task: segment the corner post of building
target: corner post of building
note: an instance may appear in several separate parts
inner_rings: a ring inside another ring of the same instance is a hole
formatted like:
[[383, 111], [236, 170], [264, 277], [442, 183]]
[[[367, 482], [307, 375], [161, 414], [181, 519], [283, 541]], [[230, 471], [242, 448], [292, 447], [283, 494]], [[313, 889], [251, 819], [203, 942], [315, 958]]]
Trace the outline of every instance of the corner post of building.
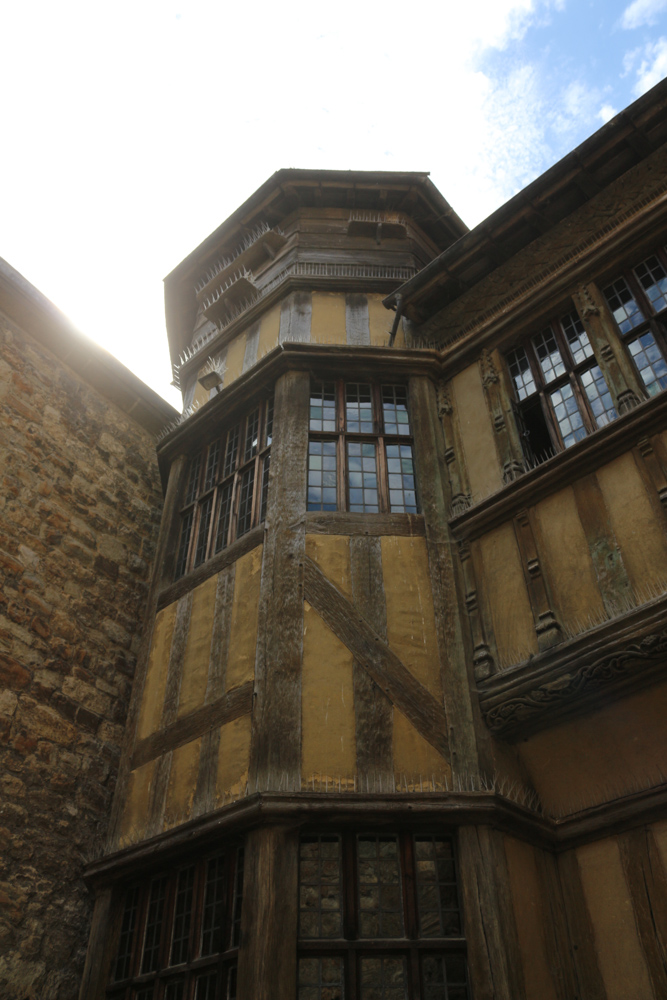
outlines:
[[622, 345], [612, 316], [601, 292], [595, 283], [587, 282], [579, 287], [573, 297], [575, 306], [588, 335], [597, 361], [611, 393], [614, 404], [618, 413], [622, 414], [634, 408], [646, 397], [646, 393]]
[[308, 426], [310, 383], [308, 373], [292, 371], [281, 376], [275, 386], [274, 425], [270, 481], [261, 577], [249, 785], [252, 790], [301, 790], [301, 687], [304, 608], [303, 579], [305, 551], [305, 523], [307, 480]]
[[238, 1000], [294, 1000], [297, 990], [298, 855], [299, 843], [299, 829], [281, 826], [268, 825], [255, 828], [247, 835], [245, 847], [243, 901], [238, 973]]
[[116, 886], [107, 886], [96, 894], [85, 964], [79, 994], [79, 1000], [102, 1000], [105, 996], [122, 917], [122, 894]]
[[446, 482], [445, 442], [440, 422], [435, 384], [426, 376], [411, 376], [409, 383], [411, 418], [414, 430], [415, 460], [421, 509], [424, 517], [440, 659], [445, 709], [448, 720], [452, 775], [463, 780], [479, 777], [480, 770], [480, 749], [477, 737], [484, 738], [485, 729], [481, 717], [476, 718], [471, 693], [472, 677], [469, 673], [461, 620], [465, 612], [459, 609], [451, 542], [448, 524], [449, 501]]

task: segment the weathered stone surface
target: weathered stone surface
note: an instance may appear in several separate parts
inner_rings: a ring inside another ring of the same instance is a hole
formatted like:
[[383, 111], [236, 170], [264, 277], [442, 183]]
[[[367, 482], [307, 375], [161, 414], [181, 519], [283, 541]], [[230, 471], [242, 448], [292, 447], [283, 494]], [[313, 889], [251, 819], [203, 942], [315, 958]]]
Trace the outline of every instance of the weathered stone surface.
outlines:
[[0, 996], [7, 1000], [75, 1000], [86, 949], [91, 900], [80, 875], [84, 864], [95, 854], [106, 827], [133, 673], [161, 505], [153, 437], [0, 314], [0, 687]]

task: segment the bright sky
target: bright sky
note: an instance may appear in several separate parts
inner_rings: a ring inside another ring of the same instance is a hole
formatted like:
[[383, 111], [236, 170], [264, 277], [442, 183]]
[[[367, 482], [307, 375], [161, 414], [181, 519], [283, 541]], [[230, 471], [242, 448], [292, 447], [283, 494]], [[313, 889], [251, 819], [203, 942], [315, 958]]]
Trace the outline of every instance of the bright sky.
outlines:
[[60, 307], [84, 333], [97, 340], [177, 407], [181, 398], [172, 388], [164, 322], [162, 278], [278, 168], [430, 170], [434, 182], [468, 225], [474, 225], [667, 74], [667, 0], [423, 0], [407, 4], [393, 0], [235, 4], [210, 0], [5, 0], [0, 13], [2, 113], [0, 254]]

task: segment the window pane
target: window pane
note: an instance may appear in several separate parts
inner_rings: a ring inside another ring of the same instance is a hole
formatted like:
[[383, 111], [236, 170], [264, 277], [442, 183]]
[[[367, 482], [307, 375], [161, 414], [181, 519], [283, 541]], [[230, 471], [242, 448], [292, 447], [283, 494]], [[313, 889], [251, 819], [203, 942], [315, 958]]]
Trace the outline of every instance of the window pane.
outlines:
[[259, 410], [257, 407], [248, 417], [246, 426], [246, 430], [244, 450], [244, 462], [252, 458], [257, 452], [259, 441]]
[[218, 440], [211, 445], [208, 452], [205, 479], [204, 490], [207, 490], [214, 486], [217, 480], [219, 466], [220, 462], [221, 446], [221, 442]]
[[154, 880], [151, 885], [144, 941], [143, 958], [141, 968], [141, 973], [156, 971], [157, 965], [166, 896], [167, 882], [166, 878]]
[[376, 957], [362, 957], [360, 961], [361, 996], [362, 1000], [407, 1000], [408, 994], [407, 961], [404, 956], [396, 957], [381, 956]]
[[188, 960], [188, 948], [192, 910], [192, 900], [194, 884], [194, 865], [179, 872], [177, 886], [170, 964], [175, 965]]
[[583, 324], [580, 319], [577, 313], [573, 312], [561, 318], [561, 324], [568, 340], [569, 345], [575, 364], [579, 363], [594, 355], [594, 352]]
[[198, 491], [201, 466], [201, 452], [192, 461], [190, 467], [185, 500], [185, 504], [191, 503], [197, 495]]
[[334, 432], [336, 428], [335, 382], [322, 382], [316, 381], [311, 384], [310, 407], [310, 431]]
[[189, 546], [193, 520], [193, 512], [189, 511], [182, 519], [181, 524], [181, 529], [175, 574], [176, 578], [180, 577], [186, 572]]
[[523, 400], [536, 391], [536, 387], [526, 352], [523, 348], [517, 348], [507, 354], [507, 360], [517, 395], [519, 400]]
[[402, 386], [382, 385], [382, 392], [384, 430], [387, 435], [401, 435], [410, 436], [411, 433], [407, 403], [407, 389]]
[[667, 386], [667, 366], [664, 358], [651, 332], [648, 331], [635, 340], [628, 343], [628, 347], [637, 368], [651, 396], [655, 395]]
[[635, 273], [643, 288], [655, 312], [659, 312], [667, 306], [667, 275], [657, 256], [652, 255], [635, 268]]
[[228, 543], [230, 520], [231, 520], [233, 489], [233, 480], [221, 487], [216, 532], [215, 551], [216, 553], [225, 548]]
[[377, 475], [376, 448], [375, 443], [367, 443], [348, 441], [347, 446], [349, 508], [350, 512], [379, 512]]
[[249, 530], [252, 524], [252, 512], [255, 468], [253, 464], [243, 472], [241, 477], [237, 532], [237, 537], [240, 537]]
[[416, 883], [420, 933], [421, 937], [436, 937], [461, 936], [461, 926], [453, 849], [452, 842], [448, 838], [418, 837], [414, 838], [415, 853]]
[[603, 292], [612, 311], [621, 333], [627, 333], [635, 327], [644, 321], [644, 317], [631, 292], [626, 282], [622, 277], [604, 288]]
[[618, 415], [613, 404], [612, 398], [605, 380], [600, 369], [597, 365], [582, 373], [581, 380], [590, 403], [597, 426], [601, 427], [616, 419]]
[[217, 973], [213, 972], [209, 972], [199, 976], [196, 981], [195, 1000], [216, 1000]]
[[267, 454], [263, 462], [262, 476], [260, 522], [264, 521], [266, 517], [268, 499], [269, 483], [270, 461], [270, 454]]
[[309, 441], [309, 452], [307, 510], [314, 510], [333, 511], [337, 509], [337, 480], [336, 473], [337, 469], [336, 448], [335, 442]]
[[359, 383], [347, 383], [345, 387], [346, 399], [346, 428], [348, 432], [372, 434], [374, 429], [373, 424], [371, 393], [371, 385]]
[[556, 418], [563, 438], [564, 446], [568, 447], [586, 436], [586, 431], [571, 384], [568, 383], [550, 394]]
[[421, 959], [421, 969], [424, 1000], [468, 1000], [466, 958], [464, 952], [448, 952], [441, 955], [423, 955]]
[[342, 935], [341, 841], [338, 836], [312, 836], [302, 838], [300, 846], [299, 877], [299, 933], [302, 938], [338, 938]]
[[183, 1000], [184, 994], [184, 980], [178, 980], [174, 981], [172, 980], [166, 985], [164, 996], [164, 1000]]
[[201, 956], [216, 954], [222, 950], [222, 934], [224, 910], [224, 856], [220, 855], [207, 861], [202, 929]]
[[267, 403], [266, 433], [266, 446], [270, 445], [272, 442], [273, 420], [274, 412], [274, 399], [272, 396]]
[[232, 915], [232, 946], [238, 946], [240, 943], [240, 933], [243, 892], [244, 864], [244, 852], [242, 848], [238, 849], [236, 863], [236, 872], [234, 884], [234, 897]]
[[403, 936], [403, 914], [398, 845], [398, 838], [367, 835], [357, 836], [359, 928], [360, 938], [395, 938]]
[[227, 442], [225, 455], [224, 476], [226, 477], [232, 473], [236, 466], [238, 451], [240, 431], [240, 425], [237, 425], [230, 430], [227, 437]]
[[412, 446], [408, 445], [396, 445], [386, 445], [390, 512], [397, 512], [418, 513]]
[[138, 913], [139, 887], [133, 887], [127, 891], [121, 929], [114, 976], [115, 980], [121, 980], [130, 976], [132, 951]]
[[343, 959], [339, 957], [299, 958], [298, 977], [298, 1000], [343, 1000], [344, 994], [344, 966]]
[[205, 560], [206, 556], [209, 529], [213, 505], [213, 497], [211, 494], [201, 505], [201, 509], [194, 565], [198, 566]]
[[235, 964], [229, 967], [227, 977], [227, 983], [226, 1000], [236, 1000], [237, 994], [237, 965]]
[[564, 374], [566, 370], [555, 337], [551, 328], [546, 328], [543, 332], [534, 336], [532, 340], [545, 379], [547, 383]]

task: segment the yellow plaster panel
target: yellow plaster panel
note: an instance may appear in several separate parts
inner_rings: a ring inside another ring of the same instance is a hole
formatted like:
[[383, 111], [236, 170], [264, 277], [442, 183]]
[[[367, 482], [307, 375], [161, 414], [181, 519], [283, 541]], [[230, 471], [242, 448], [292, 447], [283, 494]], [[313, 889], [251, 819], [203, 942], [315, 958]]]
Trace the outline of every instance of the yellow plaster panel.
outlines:
[[549, 583], [561, 622], [573, 631], [582, 631], [590, 615], [599, 621], [605, 613], [587, 541], [578, 513], [572, 487], [567, 487], [539, 503], [535, 509], [539, 532], [539, 545], [542, 558], [542, 570]]
[[346, 344], [346, 305], [344, 293], [324, 292], [312, 292], [311, 340], [316, 343], [330, 344], [335, 343]]
[[587, 807], [660, 782], [667, 754], [667, 683], [662, 683], [642, 692], [627, 697], [581, 719], [568, 722], [537, 734], [518, 744], [521, 756], [547, 812], [556, 815], [568, 814]]
[[279, 303], [262, 316], [261, 322], [257, 356], [259, 359], [278, 345], [279, 339], [281, 308]]
[[207, 683], [215, 604], [217, 576], [210, 578], [193, 591], [191, 614], [187, 640], [183, 660], [178, 709], [178, 717], [184, 716], [204, 704]]
[[510, 837], [505, 837], [504, 842], [514, 906], [514, 910], [526, 988], [526, 1000], [559, 1000], [551, 975], [544, 933], [544, 915], [542, 905], [542, 895], [535, 854], [536, 850], [530, 845]]
[[157, 614], [155, 621], [153, 634], [136, 735], [137, 740], [144, 738], [159, 728], [162, 714], [172, 635], [175, 621], [177, 602], [175, 602]]
[[665, 566], [667, 562], [667, 543], [663, 526], [653, 509], [632, 453], [626, 453], [598, 471], [597, 477], [608, 508], [613, 529], [621, 550], [623, 561], [634, 589], [640, 594], [652, 580], [665, 580]]
[[143, 839], [148, 819], [148, 812], [150, 795], [157, 761], [153, 760], [131, 772], [129, 776], [125, 797], [125, 802], [119, 828], [118, 841], [118, 846], [123, 847]]
[[623, 873], [618, 845], [615, 839], [606, 839], [577, 849], [576, 853], [585, 897], [593, 926], [600, 968], [609, 1000], [627, 1000], [631, 998], [652, 998], [653, 994], [644, 957], [637, 933], [632, 904]]
[[238, 797], [245, 789], [248, 775], [251, 737], [251, 715], [246, 715], [221, 727], [220, 734], [216, 788], [217, 805], [222, 805], [227, 796]]
[[349, 536], [321, 535], [310, 534], [306, 536], [306, 553], [319, 567], [332, 583], [348, 598], [352, 600]]
[[461, 439], [470, 486], [475, 499], [481, 499], [501, 488], [503, 484], [501, 470], [495, 445], [493, 428], [481, 380], [481, 376], [478, 364], [473, 364], [452, 379], [452, 387], [455, 417], [458, 421]]
[[173, 750], [166, 800], [164, 822], [164, 829], [168, 829], [187, 821], [190, 817], [197, 783], [201, 745], [201, 737]]
[[226, 361], [227, 367], [224, 379], [224, 388], [228, 387], [231, 383], [241, 375], [243, 367], [246, 341], [246, 334], [244, 331], [230, 342], [227, 349]]
[[507, 523], [482, 537], [478, 542], [483, 562], [482, 586], [491, 611], [500, 664], [507, 665], [525, 660], [531, 653], [537, 653], [537, 639], [517, 542], [512, 523]]
[[235, 579], [230, 631], [230, 637], [226, 673], [225, 690], [229, 691], [252, 679], [254, 675], [257, 635], [258, 612], [263, 546], [258, 546], [236, 562]]
[[386, 309], [382, 304], [383, 295], [379, 294], [368, 294], [367, 298], [368, 302], [370, 342], [372, 346], [388, 347], [392, 325], [394, 320], [394, 313]]
[[317, 612], [305, 601], [304, 609], [303, 665], [302, 674], [302, 775], [306, 783], [314, 776], [326, 776], [335, 780], [352, 776], [356, 770], [356, 754], [353, 676], [354, 659], [352, 654], [327, 626]]
[[442, 689], [428, 557], [425, 539], [420, 537], [383, 536], [381, 540], [383, 577], [386, 605], [388, 644], [419, 681], [431, 692], [438, 702], [442, 705]]
[[424, 739], [408, 719], [394, 705], [392, 746], [393, 764], [396, 783], [403, 788], [407, 782], [408, 790], [444, 790], [451, 776], [451, 769], [448, 763], [428, 741]]

